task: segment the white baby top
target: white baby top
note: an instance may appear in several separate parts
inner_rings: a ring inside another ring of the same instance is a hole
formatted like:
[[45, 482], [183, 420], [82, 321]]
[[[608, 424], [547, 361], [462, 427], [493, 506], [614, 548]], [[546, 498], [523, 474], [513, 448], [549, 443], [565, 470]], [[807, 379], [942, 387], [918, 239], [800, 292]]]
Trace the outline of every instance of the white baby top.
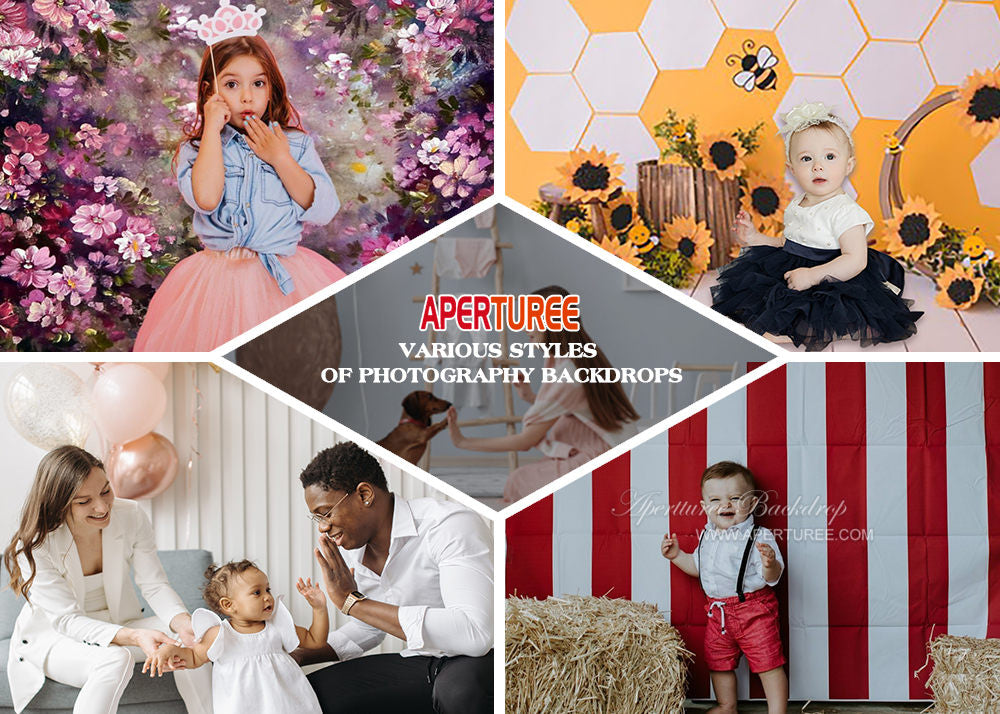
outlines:
[[267, 712], [271, 714], [322, 714], [317, 698], [300, 666], [293, 660], [289, 653], [300, 645], [291, 614], [279, 598], [274, 614], [261, 631], [249, 634], [237, 632], [231, 625], [209, 610], [199, 608], [191, 615], [195, 636], [200, 639], [212, 626], [219, 626], [219, 633], [206, 654], [213, 663], [212, 676], [213, 708], [214, 714], [246, 714], [250, 712]]
[[[724, 598], [737, 596], [737, 580], [743, 556], [754, 522], [753, 515], [747, 520], [722, 531], [708, 522], [695, 556], [701, 584], [709, 598]], [[781, 576], [770, 582], [764, 579], [760, 553], [754, 544], [751, 551], [744, 577], [744, 594], [750, 593], [777, 583]], [[768, 544], [774, 550], [783, 574], [784, 562], [772, 531], [759, 526], [754, 543]]]
[[874, 222], [868, 213], [852, 198], [846, 194], [839, 194], [818, 204], [806, 207], [799, 205], [805, 195], [799, 195], [789, 204], [784, 213], [784, 238], [806, 246], [822, 249], [840, 249], [839, 239], [848, 230], [859, 225], [864, 225], [866, 237], [874, 227]]

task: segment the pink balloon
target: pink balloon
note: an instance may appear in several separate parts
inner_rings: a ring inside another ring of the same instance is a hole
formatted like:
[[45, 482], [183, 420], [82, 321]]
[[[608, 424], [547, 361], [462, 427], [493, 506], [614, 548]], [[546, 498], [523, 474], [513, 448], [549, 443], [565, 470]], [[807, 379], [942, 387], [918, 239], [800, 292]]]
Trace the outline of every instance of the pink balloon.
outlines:
[[136, 362], [132, 363], [126, 362], [109, 362], [103, 363], [95, 362], [94, 365], [98, 367], [103, 366], [103, 370], [106, 371], [125, 364], [134, 364], [148, 370], [152, 373], [162, 382], [167, 376], [170, 364], [165, 362]]
[[131, 442], [112, 446], [109, 454], [105, 460], [106, 472], [116, 496], [129, 499], [152, 498], [166, 490], [173, 482], [177, 474], [178, 456], [175, 447], [167, 438], [157, 433], [150, 433]]
[[105, 439], [112, 444], [125, 444], [152, 432], [163, 416], [166, 408], [166, 390], [158, 378], [150, 370], [135, 364], [122, 364], [106, 371], [95, 381], [92, 397], [94, 405], [94, 419]]

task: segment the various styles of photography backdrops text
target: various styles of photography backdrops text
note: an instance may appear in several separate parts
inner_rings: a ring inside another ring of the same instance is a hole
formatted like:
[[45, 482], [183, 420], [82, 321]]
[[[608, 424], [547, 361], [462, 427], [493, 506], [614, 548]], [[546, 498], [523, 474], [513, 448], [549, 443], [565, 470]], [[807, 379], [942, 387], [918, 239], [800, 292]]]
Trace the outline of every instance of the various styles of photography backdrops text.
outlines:
[[[500, 241], [514, 246], [504, 251], [504, 294], [525, 294], [555, 283], [580, 296], [580, 319], [589, 336], [601, 347], [614, 367], [670, 367], [673, 362], [705, 364], [738, 364], [737, 374], [744, 374], [747, 362], [767, 362], [773, 355], [655, 290], [625, 290], [625, 275], [574, 245], [504, 207], [496, 208]], [[359, 366], [415, 368], [425, 363], [407, 360], [397, 343], [411, 341], [423, 346], [428, 336], [418, 330], [422, 304], [412, 300], [430, 294], [435, 252], [434, 241], [336, 295], [343, 343], [340, 367], [352, 367], [356, 376]], [[380, 439], [399, 422], [402, 399], [413, 389], [424, 389], [424, 384], [360, 384], [356, 378], [336, 386], [324, 412], [340, 423], [373, 439]], [[676, 410], [694, 401], [694, 376], [674, 385], [656, 384], [657, 413], [654, 421], [650, 412], [650, 384], [636, 384], [635, 406], [643, 418], [638, 427], [645, 428], [667, 416], [667, 389], [674, 389]], [[461, 421], [499, 415], [505, 411], [501, 384], [488, 385], [483, 407], [463, 406], [460, 397], [454, 397]], [[440, 278], [440, 294], [494, 293], [493, 271], [482, 278]], [[431, 472], [437, 459], [466, 462], [478, 455], [454, 447], [445, 431], [432, 440]], [[468, 221], [442, 237], [488, 238], [490, 233]], [[466, 428], [465, 435], [475, 437], [503, 436], [503, 424]], [[499, 332], [463, 333], [465, 342], [499, 342]], [[531, 387], [537, 392], [542, 358], [520, 360], [520, 367], [536, 367]], [[507, 332], [509, 342], [531, 342], [526, 333]], [[515, 395], [514, 411], [522, 416], [529, 405]], [[432, 388], [441, 397], [441, 383]], [[622, 384], [628, 395], [633, 385]]]
[[[149, 0], [97, 1], [87, 13], [76, 3], [6, 3], [0, 25], [0, 164], [0, 259], [8, 269], [0, 273], [0, 348], [34, 350], [129, 348], [151, 295], [173, 264], [200, 247], [191, 230], [191, 210], [182, 202], [169, 166], [183, 126], [195, 119], [196, 77], [205, 45], [185, 23], [218, 7], [215, 0], [165, 4]], [[276, 54], [292, 100], [312, 135], [344, 205], [329, 226], [308, 228], [302, 241], [349, 272], [467, 207], [492, 192], [492, 0], [448, 0], [438, 3], [340, 0], [320, 4], [293, 0], [268, 3], [261, 34]]]
[[[924, 667], [930, 635], [1000, 636], [1000, 503], [995, 493], [1000, 486], [1000, 364], [839, 363], [789, 365], [773, 372], [508, 520], [507, 594], [540, 597], [563, 594], [605, 595], [655, 603], [695, 653], [689, 697], [709, 697], [709, 677], [704, 661], [705, 600], [697, 580], [672, 567], [659, 553], [664, 533], [677, 533], [682, 550], [692, 552], [706, 520], [699, 507], [701, 473], [707, 465], [726, 459], [747, 463], [768, 498], [767, 511], [757, 522], [776, 531], [787, 567], [777, 588], [792, 700], [930, 700], [925, 684], [933, 665]], [[763, 697], [756, 677], [749, 688], [744, 675], [740, 696]], [[828, 529], [840, 540], [809, 538], [807, 532]], [[695, 505], [695, 511], [666, 515], [666, 506]]]

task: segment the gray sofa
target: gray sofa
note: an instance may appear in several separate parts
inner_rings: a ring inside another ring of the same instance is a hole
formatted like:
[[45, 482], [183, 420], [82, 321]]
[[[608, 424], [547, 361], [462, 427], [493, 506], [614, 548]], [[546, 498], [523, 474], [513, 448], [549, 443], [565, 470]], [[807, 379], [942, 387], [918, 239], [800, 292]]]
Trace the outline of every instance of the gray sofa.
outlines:
[[[118, 711], [122, 714], [187, 714], [170, 674], [158, 679], [141, 675], [139, 663], [121, 701]], [[211, 552], [204, 550], [159, 551], [160, 559], [171, 585], [182, 599], [189, 611], [204, 606], [201, 594], [204, 570], [213, 562]], [[21, 598], [16, 597], [7, 586], [8, 578], [4, 569], [0, 567], [0, 670], [0, 714], [6, 714], [14, 711], [6, 670], [10, 639], [15, 621], [24, 602]], [[78, 689], [48, 680], [24, 711], [25, 714], [51, 714], [55, 712], [71, 713]], [[151, 617], [152, 611], [139, 592], [140, 604]]]

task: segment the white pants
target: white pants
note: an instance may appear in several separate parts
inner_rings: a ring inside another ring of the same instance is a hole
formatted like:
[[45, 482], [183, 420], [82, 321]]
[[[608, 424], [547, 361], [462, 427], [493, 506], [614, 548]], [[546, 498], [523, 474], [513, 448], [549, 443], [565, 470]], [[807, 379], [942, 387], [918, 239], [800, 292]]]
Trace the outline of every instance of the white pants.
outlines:
[[[56, 681], [80, 689], [73, 710], [74, 714], [116, 714], [120, 700], [133, 673], [136, 662], [145, 662], [145, 655], [140, 648], [111, 645], [107, 647], [95, 647], [63, 636], [51, 649], [43, 666], [44, 675]], [[176, 687], [185, 704], [188, 714], [212, 714], [211, 663], [195, 669], [174, 671], [173, 675]], [[169, 635], [170, 631], [158, 618], [153, 617], [124, 623], [123, 627], [158, 630]]]

